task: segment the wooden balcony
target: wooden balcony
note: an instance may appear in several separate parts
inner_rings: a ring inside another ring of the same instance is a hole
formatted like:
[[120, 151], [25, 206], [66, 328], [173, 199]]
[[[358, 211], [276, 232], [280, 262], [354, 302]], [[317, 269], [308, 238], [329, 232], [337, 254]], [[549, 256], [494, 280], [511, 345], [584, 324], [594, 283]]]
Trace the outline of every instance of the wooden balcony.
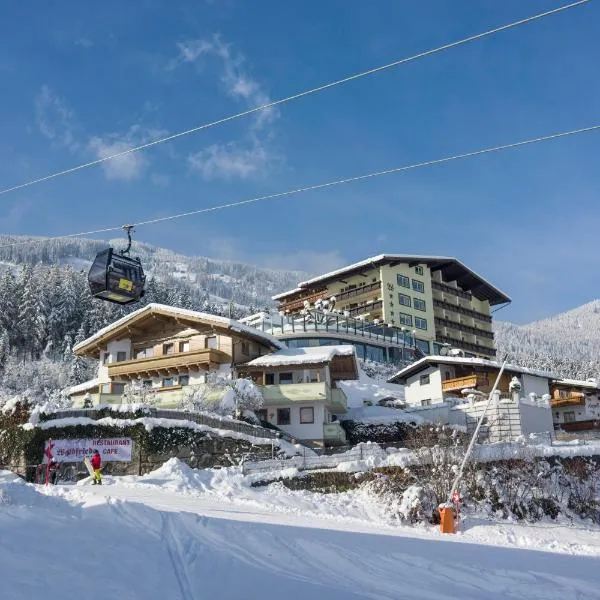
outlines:
[[111, 379], [121, 380], [142, 378], [167, 377], [173, 375], [186, 374], [192, 371], [208, 371], [220, 364], [229, 363], [232, 359], [227, 353], [215, 349], [204, 349], [196, 351], [176, 353], [169, 355], [137, 359], [108, 364], [108, 374]]
[[582, 394], [575, 393], [565, 397], [556, 397], [551, 400], [551, 404], [552, 408], [555, 408], [567, 406], [580, 406], [585, 405], [585, 396]]
[[350, 290], [336, 294], [335, 297], [337, 302], [341, 302], [360, 296], [367, 294], [378, 294], [381, 289], [381, 280], [371, 284], [360, 286]]
[[304, 307], [304, 300], [308, 301], [312, 305], [316, 301], [320, 299], [325, 299], [328, 297], [328, 293], [327, 289], [323, 289], [325, 290], [304, 295], [298, 298], [293, 299], [288, 301], [282, 300], [279, 306], [280, 310], [292, 312], [296, 312]]
[[459, 392], [463, 389], [470, 388], [478, 389], [476, 388], [484, 387], [489, 385], [489, 379], [487, 375], [483, 374], [474, 374], [472, 375], [458, 378], [448, 379], [442, 382], [442, 392]]

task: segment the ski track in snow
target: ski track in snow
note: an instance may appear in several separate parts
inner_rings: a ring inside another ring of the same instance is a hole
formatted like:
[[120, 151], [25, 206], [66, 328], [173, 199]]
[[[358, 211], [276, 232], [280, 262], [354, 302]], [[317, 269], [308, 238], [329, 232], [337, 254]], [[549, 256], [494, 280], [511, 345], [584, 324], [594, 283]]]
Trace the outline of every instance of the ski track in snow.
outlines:
[[[5, 600], [64, 600], [68, 598], [142, 600], [263, 600], [267, 598], [347, 600], [364, 599], [391, 600], [575, 600], [600, 599], [600, 542], [593, 544], [599, 533], [576, 527], [496, 524], [473, 519], [469, 529], [456, 536], [442, 536], [432, 529], [389, 526], [339, 515], [327, 519], [300, 511], [277, 512], [273, 507], [279, 493], [291, 503], [292, 493], [277, 491], [248, 492], [254, 498], [241, 501], [214, 493], [185, 494], [156, 485], [137, 485], [130, 479], [107, 478], [107, 486], [42, 488], [12, 481], [6, 486], [0, 473], [0, 487], [4, 486], [11, 504], [0, 506], [0, 599]], [[299, 495], [299, 507], [307, 507], [309, 496]], [[333, 499], [324, 506], [333, 513]]]

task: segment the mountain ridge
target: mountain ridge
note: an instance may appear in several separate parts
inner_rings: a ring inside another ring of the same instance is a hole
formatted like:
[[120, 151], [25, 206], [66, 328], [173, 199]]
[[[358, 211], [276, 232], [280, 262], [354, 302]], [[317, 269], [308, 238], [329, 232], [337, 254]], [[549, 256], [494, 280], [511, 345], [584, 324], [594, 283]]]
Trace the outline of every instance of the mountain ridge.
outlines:
[[523, 325], [518, 325], [508, 322], [494, 321], [495, 340], [498, 356], [508, 355], [510, 360], [524, 366], [549, 370], [563, 376], [580, 379], [597, 378], [600, 374], [600, 298], [561, 313]]
[[[153, 277], [164, 283], [184, 288], [186, 293], [194, 299], [196, 304], [203, 301], [232, 302], [244, 308], [261, 308], [274, 305], [271, 297], [279, 292], [295, 287], [296, 283], [312, 275], [301, 271], [267, 268], [236, 261], [216, 259], [199, 256], [189, 256], [160, 247], [133, 241], [131, 255], [140, 257], [148, 278]], [[122, 238], [105, 241], [82, 238], [53, 238], [0, 235], [0, 268], [18, 267], [24, 264], [34, 265], [65, 266], [69, 264], [78, 270], [87, 270], [97, 252], [109, 246], [121, 249], [125, 244]]]

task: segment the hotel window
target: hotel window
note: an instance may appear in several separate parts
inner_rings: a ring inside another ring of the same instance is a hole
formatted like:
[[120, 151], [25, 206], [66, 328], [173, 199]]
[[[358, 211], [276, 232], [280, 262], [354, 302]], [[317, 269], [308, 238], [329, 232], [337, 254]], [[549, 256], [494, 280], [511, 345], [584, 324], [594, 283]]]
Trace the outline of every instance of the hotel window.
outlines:
[[428, 385], [430, 382], [430, 378], [429, 374], [425, 374], [427, 375], [421, 375], [419, 379], [419, 384], [422, 385]]
[[565, 423], [574, 422], [575, 420], [575, 412], [573, 411], [563, 412], [563, 419]]
[[266, 373], [265, 376], [265, 385], [274, 385], [275, 383], [275, 374], [273, 373]]
[[106, 365], [110, 363], [110, 353], [106, 352], [103, 356], [103, 365]]
[[135, 351], [135, 358], [138, 359], [152, 357], [153, 353], [153, 348], [151, 347], [147, 347], [149, 348], [141, 348]]
[[314, 423], [314, 407], [300, 407], [300, 424], [310, 424]]
[[151, 380], [144, 380], [142, 384], [144, 388], [152, 388], [153, 386], [153, 381]]
[[417, 298], [414, 298], [414, 309], [422, 311], [426, 311], [426, 305], [425, 301]]
[[417, 317], [415, 317], [415, 327], [422, 330], [427, 330], [427, 320], [423, 318]]
[[210, 349], [217, 349], [217, 337], [215, 336], [210, 336], [205, 338], [205, 348]]
[[174, 344], [172, 343], [166, 343], [164, 344], [163, 345], [163, 355], [170, 355], [174, 353]]
[[398, 295], [398, 301], [400, 305], [410, 307], [411, 305], [411, 297], [404, 294], [400, 293]]
[[277, 424], [280, 425], [289, 425], [291, 421], [290, 420], [290, 408], [281, 408], [277, 409]]
[[181, 341], [183, 342], [179, 342], [179, 352], [188, 352], [190, 348], [190, 344], [189, 341]]
[[281, 385], [288, 384], [292, 384], [293, 382], [293, 373], [291, 372], [281, 372], [283, 373], [279, 373], [279, 384]]
[[415, 291], [420, 293], [424, 293], [425, 291], [424, 287], [425, 287], [423, 282], [419, 280], [413, 279], [412, 280], [412, 289]]
[[413, 320], [411, 315], [404, 313], [399, 313], [399, 322], [403, 325], [405, 325], [411, 327], [413, 326]]
[[424, 354], [429, 354], [430, 352], [430, 345], [428, 341], [424, 340], [416, 339], [415, 341], [416, 347], [420, 349]]
[[127, 353], [124, 351], [118, 351], [117, 354], [117, 362], [122, 362], [127, 360]]
[[430, 406], [431, 404], [431, 399], [425, 399], [421, 401], [421, 406], [423, 407]]
[[397, 274], [397, 284], [402, 287], [409, 288], [410, 286], [410, 282], [409, 277], [403, 275]]
[[423, 267], [421, 266], [416, 266], [415, 269], [415, 273], [422, 276], [424, 273]]
[[250, 353], [250, 347], [249, 342], [242, 342], [241, 345], [241, 350], [242, 354], [247, 355], [251, 354]]
[[312, 383], [319, 382], [320, 380], [320, 371], [318, 370], [312, 369], [308, 371], [308, 382]]
[[180, 386], [184, 386], [189, 385], [189, 375], [180, 375], [178, 378], [178, 382]]
[[174, 385], [174, 381], [173, 378], [166, 378], [162, 380], [162, 387], [171, 387]]
[[123, 394], [125, 385], [124, 383], [112, 383], [112, 394]]

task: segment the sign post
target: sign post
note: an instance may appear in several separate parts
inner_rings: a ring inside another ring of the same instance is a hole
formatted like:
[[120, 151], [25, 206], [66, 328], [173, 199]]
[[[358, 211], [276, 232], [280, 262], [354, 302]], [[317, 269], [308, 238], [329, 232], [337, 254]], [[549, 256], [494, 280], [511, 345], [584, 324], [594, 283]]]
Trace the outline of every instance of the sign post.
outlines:
[[461, 496], [459, 491], [455, 490], [452, 495], [452, 502], [454, 503], [456, 511], [456, 529], [458, 529], [460, 520], [460, 508]]
[[50, 464], [53, 457], [52, 450], [55, 444], [49, 438], [44, 452], [46, 460], [45, 485], [48, 485], [49, 481]]

